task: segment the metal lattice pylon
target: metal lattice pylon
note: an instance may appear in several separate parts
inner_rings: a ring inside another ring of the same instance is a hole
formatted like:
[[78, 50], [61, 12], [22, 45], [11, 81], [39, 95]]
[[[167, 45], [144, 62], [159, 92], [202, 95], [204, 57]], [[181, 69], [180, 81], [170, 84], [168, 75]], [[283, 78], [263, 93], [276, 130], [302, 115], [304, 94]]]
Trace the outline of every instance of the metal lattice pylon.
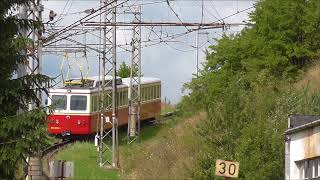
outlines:
[[[116, 85], [116, 27], [114, 26], [112, 27], [104, 25], [103, 28], [103, 42], [102, 65], [102, 88], [101, 86], [102, 93], [100, 94], [101, 100], [101, 108], [102, 110], [100, 114], [99, 147], [99, 163], [100, 167], [101, 167], [108, 163], [114, 168], [118, 168], [118, 161], [119, 157], [118, 150], [118, 124], [116, 115], [117, 111], [116, 96], [117, 92]], [[116, 22], [116, 7], [117, 1], [111, 0], [105, 0], [105, 4], [111, 3], [110, 6], [106, 6], [105, 10], [104, 19], [104, 23]], [[110, 137], [110, 133], [112, 138], [112, 145], [110, 148], [105, 141], [107, 137]], [[108, 152], [112, 154], [111, 163], [106, 157]], [[104, 112], [112, 110], [112, 117], [106, 116], [108, 115]], [[109, 125], [107, 124], [112, 124], [112, 129], [104, 129]], [[106, 88], [112, 84], [112, 89]]]
[[[27, 48], [20, 53], [25, 57], [23, 62], [18, 65], [17, 72], [17, 77], [19, 78], [28, 75], [32, 75], [41, 74], [42, 72], [42, 33], [43, 31], [42, 26], [35, 28], [33, 28], [27, 31], [20, 29], [20, 35], [24, 38], [32, 39], [31, 44], [27, 44]], [[42, 15], [43, 9], [42, 0], [34, 0], [30, 2], [29, 6], [24, 5], [19, 7], [19, 18], [21, 19], [39, 21], [41, 26], [42, 24]], [[39, 90], [33, 85], [36, 90], [37, 96], [41, 103], [42, 95], [40, 90]], [[30, 103], [29, 106], [29, 110], [34, 109], [37, 105]], [[26, 159], [27, 167], [30, 159], [29, 157]], [[26, 177], [26, 178], [30, 177], [29, 171]]]
[[[141, 90], [141, 26], [137, 25], [133, 26], [132, 43], [132, 48], [131, 71], [130, 75], [129, 98], [129, 107], [128, 128], [128, 143], [134, 142], [135, 140], [139, 138], [140, 132], [140, 112]], [[141, 21], [141, 6], [134, 6], [133, 9], [134, 20], [132, 21], [135, 23], [140, 23]], [[133, 73], [137, 70], [137, 74]]]
[[[42, 0], [34, 0], [32, 1], [31, 1], [29, 6], [20, 6], [19, 9], [19, 15], [20, 19], [27, 19], [32, 20], [39, 21], [41, 24], [39, 27], [30, 29], [29, 31], [23, 30], [20, 31], [20, 34], [22, 37], [32, 39], [31, 44], [28, 44], [27, 49], [21, 52], [26, 58], [22, 63], [18, 65], [17, 74], [17, 78], [22, 77], [26, 75], [30, 75], [41, 74], [42, 72], [42, 34], [43, 30], [41, 25], [42, 25], [42, 13], [44, 8], [42, 4]], [[40, 89], [37, 93], [37, 96], [41, 103], [41, 92]], [[32, 110], [35, 106], [34, 104], [29, 104], [29, 110]]]

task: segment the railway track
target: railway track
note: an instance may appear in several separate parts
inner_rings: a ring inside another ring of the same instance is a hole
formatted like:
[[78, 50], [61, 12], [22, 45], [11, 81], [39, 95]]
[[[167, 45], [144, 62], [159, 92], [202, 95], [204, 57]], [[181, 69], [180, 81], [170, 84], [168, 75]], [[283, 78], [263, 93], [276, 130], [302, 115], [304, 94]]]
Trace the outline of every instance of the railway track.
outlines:
[[67, 141], [63, 141], [59, 143], [55, 143], [54, 145], [47, 147], [41, 152], [41, 156], [43, 157], [51, 153], [55, 153], [57, 151], [61, 148], [62, 148], [67, 145], [75, 141], [69, 140], [65, 140]]
[[[50, 173], [49, 162], [53, 160], [53, 156], [65, 148], [69, 145], [75, 142], [77, 140], [64, 140], [66, 141], [59, 142], [47, 147], [42, 150], [39, 157], [33, 157], [33, 162], [29, 166], [30, 171], [28, 172], [29, 176], [33, 177], [38, 176], [36, 177], [41, 177], [40, 179], [50, 179], [49, 177]], [[168, 117], [173, 116], [178, 112], [174, 111], [173, 112], [169, 112], [161, 114], [160, 117]], [[149, 121], [142, 123], [145, 125], [154, 125], [160, 122], [156, 119], [154, 120]], [[33, 179], [37, 179], [39, 178], [30, 178]], [[31, 171], [31, 170], [35, 170], [36, 171]]]
[[[47, 159], [51, 160], [54, 155], [58, 152], [63, 149], [68, 145], [73, 143], [77, 140], [67, 140], [60, 142], [53, 145], [45, 148], [41, 153], [41, 155], [42, 159], [47, 157]], [[160, 117], [169, 117], [174, 115], [178, 112], [174, 111], [172, 112], [168, 112], [160, 115]], [[148, 121], [152, 124], [158, 120], [151, 120], [153, 121]]]
[[28, 157], [28, 162], [26, 178], [27, 179], [37, 180], [50, 179], [49, 176], [49, 163], [51, 160], [54, 154], [55, 154], [65, 147], [69, 144], [70, 144], [74, 141], [61, 141], [63, 142], [56, 143], [50, 146], [43, 149], [38, 156], [36, 156]]

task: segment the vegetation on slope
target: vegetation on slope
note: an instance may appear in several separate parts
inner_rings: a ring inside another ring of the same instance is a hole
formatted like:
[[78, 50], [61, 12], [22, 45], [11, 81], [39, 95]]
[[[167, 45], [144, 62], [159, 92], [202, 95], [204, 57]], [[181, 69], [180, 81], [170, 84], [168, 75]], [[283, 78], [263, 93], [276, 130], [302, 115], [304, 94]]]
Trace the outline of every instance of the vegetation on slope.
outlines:
[[265, 0], [257, 3], [255, 11], [250, 15], [252, 27], [245, 29], [239, 34], [231, 36], [225, 36], [219, 40], [217, 45], [211, 46], [212, 53], [208, 57], [200, 77], [195, 79], [185, 87], [192, 91], [182, 102], [180, 106], [187, 110], [189, 106], [205, 112], [208, 116], [201, 121], [197, 131], [202, 138], [202, 150], [198, 154], [198, 163], [191, 176], [196, 179], [215, 179], [214, 168], [216, 159], [226, 159], [240, 162], [240, 178], [247, 179], [283, 179], [284, 151], [283, 133], [286, 128], [288, 114], [320, 114], [320, 93], [311, 91], [308, 87], [296, 89], [294, 84], [301, 76], [306, 68], [312, 66], [313, 61], [318, 60], [320, 43], [320, 21], [319, 0], [305, 0]]
[[205, 116], [203, 113], [198, 113], [190, 117], [186, 115], [167, 118], [159, 121], [159, 123], [152, 126], [144, 127], [142, 130], [142, 142], [122, 147], [121, 156], [121, 162], [123, 171], [122, 176], [125, 179], [185, 179], [190, 177], [190, 173], [196, 163], [196, 153], [199, 149], [199, 137], [195, 132], [195, 128], [201, 118]]
[[196, 126], [203, 117], [205, 117], [204, 113], [198, 113], [194, 115], [187, 114], [171, 117], [162, 118], [155, 123], [145, 122], [141, 130], [141, 135], [140, 142], [136, 142], [128, 145], [127, 142], [125, 128], [120, 131], [120, 143], [120, 170], [116, 171], [108, 170], [100, 168], [97, 163], [98, 154], [93, 144], [94, 143], [82, 142], [78, 142], [64, 149], [54, 156], [54, 159], [59, 160], [68, 160], [74, 162], [75, 170], [75, 179], [161, 179], [185, 179], [190, 177], [190, 173], [196, 163], [196, 153], [199, 149], [199, 137], [195, 132]]
[[[46, 144], [45, 113], [42, 109], [38, 109], [28, 112], [28, 105], [31, 103], [39, 106], [40, 102], [37, 97], [35, 90], [41, 91], [45, 89], [43, 85], [49, 81], [48, 77], [41, 75], [28, 75], [17, 78], [15, 77], [19, 64], [26, 64], [27, 55], [21, 54], [21, 52], [27, 52], [27, 47], [32, 47], [32, 43], [30, 39], [23, 37], [19, 34], [22, 30], [26, 31], [31, 28], [40, 26], [39, 22], [20, 19], [16, 14], [18, 5], [29, 5], [30, 0], [2, 0], [0, 3], [0, 40], [1, 44], [0, 49], [0, 106], [1, 104], [0, 113], [0, 179], [13, 179], [20, 164], [31, 154], [37, 152], [42, 145]], [[20, 179], [22, 177], [16, 177]]]

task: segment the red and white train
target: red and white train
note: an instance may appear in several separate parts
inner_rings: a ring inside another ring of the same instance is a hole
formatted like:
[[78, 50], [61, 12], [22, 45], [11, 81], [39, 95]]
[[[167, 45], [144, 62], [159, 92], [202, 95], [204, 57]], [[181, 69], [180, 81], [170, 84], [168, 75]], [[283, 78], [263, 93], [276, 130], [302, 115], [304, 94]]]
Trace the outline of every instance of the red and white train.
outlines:
[[[63, 87], [50, 89], [49, 91], [48, 104], [53, 108], [53, 112], [48, 113], [48, 133], [56, 135], [88, 135], [95, 134], [97, 130], [97, 122], [100, 121], [99, 116], [101, 112], [100, 107], [100, 100], [101, 86], [102, 82], [98, 80], [98, 76], [88, 78], [84, 81], [80, 79], [74, 79], [67, 81]], [[141, 77], [141, 106], [140, 114], [141, 120], [144, 120], [156, 117], [160, 115], [161, 107], [161, 83], [160, 79], [148, 77]], [[128, 100], [129, 78], [117, 78], [117, 88], [116, 101], [118, 106], [117, 117], [119, 126], [127, 124], [128, 120]], [[105, 99], [106, 108], [110, 105], [111, 101], [110, 97]], [[111, 85], [107, 83], [105, 91], [112, 91]], [[111, 117], [111, 111], [103, 111], [104, 115]], [[105, 126], [106, 129], [111, 128], [111, 124]], [[108, 80], [112, 77], [105, 77]]]

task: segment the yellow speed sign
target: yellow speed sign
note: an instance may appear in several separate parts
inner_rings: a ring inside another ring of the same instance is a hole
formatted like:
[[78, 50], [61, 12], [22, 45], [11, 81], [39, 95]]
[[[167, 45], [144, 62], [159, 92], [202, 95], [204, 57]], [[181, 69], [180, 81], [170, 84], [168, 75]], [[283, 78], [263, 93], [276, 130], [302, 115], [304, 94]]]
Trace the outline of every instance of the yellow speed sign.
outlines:
[[234, 162], [230, 161], [220, 160], [218, 159], [216, 162], [216, 168], [215, 175], [220, 176], [226, 177], [230, 177], [237, 178], [239, 173], [239, 164], [238, 162]]

